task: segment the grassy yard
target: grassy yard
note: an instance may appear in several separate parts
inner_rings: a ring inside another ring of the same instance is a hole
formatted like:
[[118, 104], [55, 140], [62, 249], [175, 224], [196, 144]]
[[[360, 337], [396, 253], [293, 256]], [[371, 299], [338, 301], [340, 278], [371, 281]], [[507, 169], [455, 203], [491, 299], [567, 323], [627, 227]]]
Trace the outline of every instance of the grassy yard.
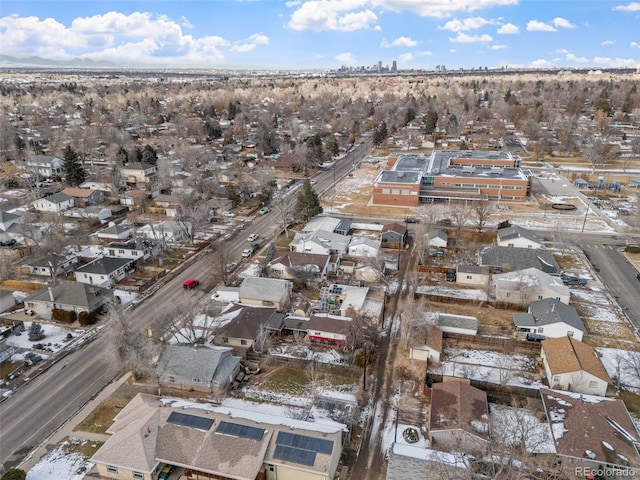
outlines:
[[73, 437], [67, 437], [63, 447], [66, 454], [78, 453], [82, 455], [86, 458], [91, 458], [103, 444], [103, 442], [88, 441], [84, 439], [80, 439]]
[[638, 345], [633, 333], [625, 323], [617, 323], [606, 321], [601, 321], [583, 318], [583, 322], [588, 333], [584, 338], [584, 342], [596, 347], [618, 348], [626, 350], [638, 350]]
[[[282, 366], [278, 366], [267, 372], [256, 386], [261, 390], [293, 395], [303, 395], [307, 393], [312, 380], [310, 373], [306, 370]], [[316, 380], [326, 383], [331, 388], [341, 391], [349, 392], [357, 387], [357, 380], [352, 378], [335, 375], [319, 371], [316, 375]]]
[[637, 416], [640, 416], [640, 395], [635, 394], [627, 391], [622, 390], [620, 393], [620, 396], [624, 402], [628, 410], [633, 413]]
[[478, 318], [479, 334], [508, 335], [514, 330], [513, 321], [513, 314], [516, 311], [482, 307], [470, 305], [453, 304], [433, 302], [428, 302], [428, 307], [430, 311], [445, 312], [450, 314], [472, 316]]
[[554, 255], [555, 259], [559, 266], [562, 270], [566, 270], [579, 269], [584, 268], [584, 264], [581, 260], [577, 255]]
[[114, 417], [117, 415], [128, 402], [127, 399], [110, 397], [104, 401], [88, 416], [76, 427], [76, 431], [83, 431], [93, 433], [106, 433], [106, 430], [112, 425]]

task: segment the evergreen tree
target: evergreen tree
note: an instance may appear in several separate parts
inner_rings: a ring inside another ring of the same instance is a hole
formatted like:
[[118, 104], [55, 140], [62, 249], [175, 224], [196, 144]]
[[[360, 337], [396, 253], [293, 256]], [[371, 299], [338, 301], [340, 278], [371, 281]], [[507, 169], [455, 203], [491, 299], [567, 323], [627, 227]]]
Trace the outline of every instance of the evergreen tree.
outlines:
[[297, 196], [297, 216], [306, 222], [311, 218], [323, 212], [323, 210], [320, 204], [319, 197], [313, 188], [309, 179], [307, 178], [303, 184]]
[[439, 117], [437, 112], [433, 110], [429, 110], [424, 117], [424, 132], [427, 134], [431, 134], [435, 131]]
[[116, 161], [118, 165], [126, 166], [129, 162], [129, 155], [127, 151], [123, 146], [119, 146], [118, 150], [116, 154]]
[[26, 478], [26, 472], [20, 469], [10, 469], [2, 476], [0, 480], [25, 480]]
[[388, 136], [388, 131], [386, 122], [382, 121], [374, 131], [373, 134], [373, 142], [375, 146], [378, 146], [384, 142]]
[[604, 112], [607, 116], [612, 115], [613, 109], [609, 100], [608, 96], [608, 92], [606, 88], [601, 91], [601, 92], [598, 98], [595, 103], [595, 109]]
[[33, 321], [30, 327], [29, 326], [28, 335], [28, 339], [31, 341], [38, 341], [44, 338], [45, 336], [43, 329], [40, 323], [34, 322]]
[[337, 156], [339, 153], [339, 147], [338, 142], [335, 136], [336, 135], [330, 135], [326, 142], [325, 147], [328, 152], [333, 156]]
[[63, 152], [64, 161], [65, 181], [67, 185], [77, 186], [84, 182], [86, 177], [86, 173], [80, 161], [79, 155], [68, 145]]
[[149, 144], [147, 144], [142, 151], [142, 155], [141, 162], [151, 165], [157, 165], [157, 153], [155, 149]]
[[227, 194], [229, 199], [232, 203], [232, 208], [235, 208], [240, 205], [242, 201], [242, 197], [240, 195], [237, 191], [234, 185], [230, 184], [229, 183], [226, 187]]

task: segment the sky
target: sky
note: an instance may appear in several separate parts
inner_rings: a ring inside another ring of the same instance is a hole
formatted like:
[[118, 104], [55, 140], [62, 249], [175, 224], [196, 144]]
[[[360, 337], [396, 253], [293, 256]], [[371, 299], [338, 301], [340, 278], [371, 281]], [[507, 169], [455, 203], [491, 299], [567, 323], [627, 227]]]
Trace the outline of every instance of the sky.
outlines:
[[580, 67], [585, 68], [640, 67], [640, 2], [609, 0], [191, 0], [1, 0], [0, 5], [0, 53], [16, 57], [34, 56], [61, 61], [81, 58], [107, 62], [115, 66], [138, 67], [237, 69], [336, 69], [344, 65], [352, 67], [397, 64], [397, 69], [432, 69], [441, 64], [448, 69], [489, 67]]

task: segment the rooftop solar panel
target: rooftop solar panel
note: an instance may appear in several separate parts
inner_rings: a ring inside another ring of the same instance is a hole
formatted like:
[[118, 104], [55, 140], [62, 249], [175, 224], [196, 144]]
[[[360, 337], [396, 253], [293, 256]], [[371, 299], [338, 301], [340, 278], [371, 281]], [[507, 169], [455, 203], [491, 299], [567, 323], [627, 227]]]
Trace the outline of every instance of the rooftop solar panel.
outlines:
[[276, 459], [283, 460], [307, 466], [313, 466], [315, 462], [316, 453], [312, 451], [304, 450], [282, 445], [276, 445], [273, 457]]
[[245, 438], [256, 440], [261, 440], [265, 432], [265, 429], [253, 427], [245, 425], [233, 423], [231, 422], [221, 421], [216, 431], [216, 433]]
[[167, 422], [172, 424], [194, 428], [202, 430], [209, 430], [214, 423], [213, 419], [202, 417], [186, 414], [179, 412], [174, 411], [170, 415], [167, 420]]
[[330, 455], [333, 449], [333, 441], [302, 435], [294, 434], [287, 432], [281, 432], [278, 433], [276, 441], [276, 445], [290, 446], [298, 449], [302, 449], [324, 454]]

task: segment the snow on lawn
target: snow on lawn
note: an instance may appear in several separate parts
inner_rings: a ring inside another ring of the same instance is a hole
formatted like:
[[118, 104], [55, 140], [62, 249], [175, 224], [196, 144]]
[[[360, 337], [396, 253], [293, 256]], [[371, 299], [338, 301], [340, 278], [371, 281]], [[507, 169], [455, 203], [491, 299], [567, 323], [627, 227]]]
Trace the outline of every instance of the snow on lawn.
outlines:
[[432, 286], [424, 285], [416, 287], [416, 293], [442, 296], [465, 299], [469, 299], [485, 301], [487, 300], [487, 293], [479, 289], [462, 289], [436, 285]]
[[429, 369], [431, 373], [468, 378], [500, 385], [510, 385], [536, 389], [543, 387], [535, 368], [535, 362], [532, 358], [519, 354], [507, 355], [489, 351], [461, 350], [454, 349], [446, 351], [450, 360], [443, 361], [439, 367], [435, 366]]
[[307, 346], [301, 345], [282, 345], [274, 348], [269, 351], [270, 355], [293, 358], [298, 358], [308, 360], [313, 360], [319, 363], [338, 364], [342, 362], [342, 356], [337, 350], [317, 351], [313, 350]]
[[44, 457], [27, 472], [26, 480], [80, 480], [84, 479], [86, 474], [90, 471], [94, 464], [89, 462], [81, 453], [66, 453], [63, 444], [50, 452]]
[[605, 292], [598, 288], [592, 288], [591, 290], [575, 289], [570, 290], [572, 296], [576, 297], [578, 300], [598, 305], [605, 305], [610, 303], [610, 302]]
[[66, 340], [69, 333], [75, 338], [87, 333], [83, 330], [64, 327], [57, 325], [40, 322], [46, 336], [42, 340], [36, 341], [30, 341], [28, 338], [28, 332], [33, 322], [25, 322], [25, 331], [19, 336], [13, 335], [7, 338], [7, 345], [13, 346], [17, 348], [28, 349], [33, 349], [34, 344], [41, 344], [53, 352], [60, 351], [71, 340]]
[[[419, 448], [429, 448], [429, 441], [422, 434], [420, 426], [411, 425], [403, 424], [398, 424], [395, 431], [395, 438], [394, 442], [397, 444], [408, 445]], [[418, 442], [410, 443], [405, 440], [403, 436], [403, 432], [409, 428], [413, 428], [418, 434]]]
[[247, 266], [247, 268], [242, 271], [237, 275], [242, 278], [253, 277], [258, 277], [260, 276], [261, 268], [262, 268], [260, 264], [256, 262], [251, 264]]
[[612, 379], [618, 376], [618, 364], [620, 364], [620, 384], [622, 388], [640, 395], [640, 381], [637, 370], [640, 370], [640, 352], [636, 352], [616, 349], [612, 348], [605, 348], [597, 347], [596, 350], [607, 372]]
[[542, 421], [533, 414], [525, 409], [521, 408], [507, 407], [502, 405], [490, 404], [492, 438], [497, 442], [509, 446], [519, 446], [524, 441], [528, 453], [554, 453], [556, 452], [549, 425], [547, 422]]
[[584, 317], [589, 318], [600, 321], [619, 323], [623, 321], [618, 316], [614, 311], [609, 308], [600, 306], [586, 306], [586, 311], [583, 315]]
[[399, 403], [400, 393], [396, 392], [389, 400], [389, 406], [387, 410], [386, 416], [383, 420], [384, 407], [382, 398], [377, 404], [374, 413], [374, 420], [371, 433], [371, 439], [375, 439], [380, 431], [380, 435], [381, 441], [380, 445], [381, 453], [385, 456], [393, 444], [395, 436], [397, 409], [398, 401]]

